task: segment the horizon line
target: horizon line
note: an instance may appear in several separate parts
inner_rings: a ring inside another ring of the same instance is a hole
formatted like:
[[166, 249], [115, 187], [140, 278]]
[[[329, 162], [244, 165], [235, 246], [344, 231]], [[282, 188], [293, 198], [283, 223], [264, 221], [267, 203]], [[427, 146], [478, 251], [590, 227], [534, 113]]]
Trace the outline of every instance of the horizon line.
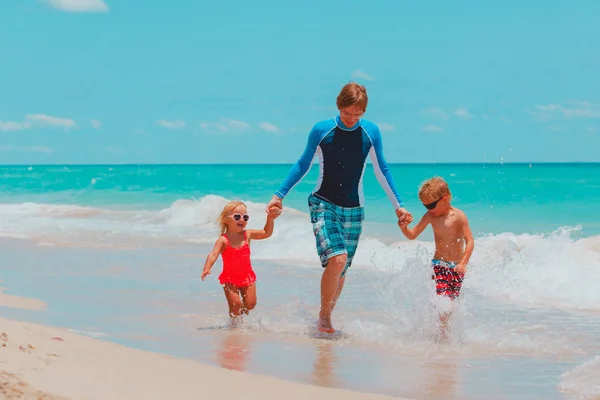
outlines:
[[[133, 162], [129, 163], [38, 163], [0, 164], [0, 167], [46, 166], [273, 166], [294, 165], [296, 162], [268, 163], [136, 163]], [[513, 162], [469, 161], [463, 162], [388, 162], [387, 165], [404, 165], [408, 166], [431, 165], [471, 165], [475, 164], [482, 165], [552, 165], [561, 164], [565, 165], [592, 164], [600, 164], [600, 161], [530, 161], [532, 162], [523, 161]], [[367, 165], [371, 165], [369, 162]]]

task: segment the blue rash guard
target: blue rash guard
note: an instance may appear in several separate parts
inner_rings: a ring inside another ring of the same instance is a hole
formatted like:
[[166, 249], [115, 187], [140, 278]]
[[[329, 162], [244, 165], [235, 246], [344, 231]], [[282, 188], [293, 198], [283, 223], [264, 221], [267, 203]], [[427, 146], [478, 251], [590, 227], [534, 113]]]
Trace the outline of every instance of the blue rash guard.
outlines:
[[283, 199], [288, 193], [308, 172], [315, 157], [319, 156], [320, 170], [320, 175], [316, 186], [312, 193], [316, 196], [341, 207], [351, 207], [364, 206], [364, 198], [362, 180], [366, 164], [366, 158], [370, 154], [376, 177], [396, 210], [403, 206], [384, 156], [381, 134], [377, 125], [364, 119], [359, 120], [355, 126], [350, 128], [345, 127], [338, 115], [333, 119], [323, 121], [316, 123], [310, 133], [305, 150], [299, 160], [293, 166], [282, 184], [274, 194]]

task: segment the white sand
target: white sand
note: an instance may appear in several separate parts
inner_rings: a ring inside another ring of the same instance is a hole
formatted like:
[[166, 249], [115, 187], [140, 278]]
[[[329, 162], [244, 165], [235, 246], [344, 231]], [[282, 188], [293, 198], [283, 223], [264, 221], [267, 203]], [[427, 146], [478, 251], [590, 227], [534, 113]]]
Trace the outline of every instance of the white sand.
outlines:
[[[207, 366], [191, 361], [134, 349], [72, 333], [67, 330], [0, 318], [0, 395], [2, 399], [87, 400], [100, 399], [118, 400], [123, 399], [168, 400], [187, 399], [309, 399], [313, 398], [340, 399], [383, 399], [387, 397], [289, 382], [281, 379]], [[0, 293], [0, 304], [30, 308], [37, 302], [26, 299], [21, 299]]]
[[2, 293], [2, 288], [0, 288], [0, 306], [24, 309], [37, 311], [42, 310], [46, 307], [45, 303], [39, 300], [10, 295]]

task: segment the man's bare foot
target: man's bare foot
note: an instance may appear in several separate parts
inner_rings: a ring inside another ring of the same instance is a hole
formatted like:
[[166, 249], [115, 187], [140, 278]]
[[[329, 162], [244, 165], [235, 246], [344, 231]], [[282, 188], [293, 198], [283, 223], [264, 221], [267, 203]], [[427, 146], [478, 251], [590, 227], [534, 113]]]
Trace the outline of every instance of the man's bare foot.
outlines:
[[327, 333], [333, 333], [336, 331], [335, 330], [332, 325], [330, 317], [324, 317], [320, 316], [320, 317], [317, 324], [317, 328], [320, 332]]

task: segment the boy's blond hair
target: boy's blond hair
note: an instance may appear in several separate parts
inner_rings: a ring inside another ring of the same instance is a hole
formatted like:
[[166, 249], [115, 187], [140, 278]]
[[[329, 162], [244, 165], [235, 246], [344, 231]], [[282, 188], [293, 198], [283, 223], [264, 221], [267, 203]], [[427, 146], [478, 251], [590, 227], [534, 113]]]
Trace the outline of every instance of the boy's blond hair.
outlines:
[[366, 111], [368, 103], [368, 97], [367, 92], [365, 86], [359, 84], [354, 82], [350, 82], [343, 87], [338, 95], [336, 100], [336, 104], [339, 109], [352, 106], [357, 106], [364, 112]]
[[436, 176], [422, 183], [418, 194], [420, 199], [438, 199], [445, 195], [451, 195], [451, 193], [448, 185], [444, 179], [438, 176]]
[[227, 219], [234, 209], [241, 205], [247, 208], [247, 206], [241, 201], [231, 201], [225, 205], [218, 219], [220, 227], [220, 233], [223, 234], [227, 232]]

